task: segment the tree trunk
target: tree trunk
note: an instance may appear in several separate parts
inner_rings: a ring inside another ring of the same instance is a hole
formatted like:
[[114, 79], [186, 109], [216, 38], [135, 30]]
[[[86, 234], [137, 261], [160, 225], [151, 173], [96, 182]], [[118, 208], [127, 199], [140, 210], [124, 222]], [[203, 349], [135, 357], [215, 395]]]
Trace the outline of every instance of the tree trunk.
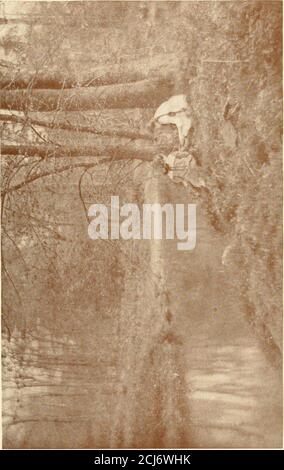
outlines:
[[136, 131], [132, 131], [126, 128], [122, 128], [116, 129], [112, 128], [108, 129], [100, 129], [93, 126], [89, 126], [76, 124], [72, 124], [68, 122], [63, 121], [59, 122], [51, 122], [44, 120], [22, 117], [12, 114], [0, 114], [0, 121], [18, 123], [25, 125], [46, 127], [52, 129], [59, 129], [78, 132], [84, 132], [96, 135], [132, 139], [140, 139], [152, 141], [154, 136], [150, 133], [143, 133]]
[[35, 111], [50, 111], [57, 110], [74, 111], [95, 110], [115, 108], [151, 108], [157, 106], [170, 95], [172, 88], [172, 84], [167, 81], [157, 80], [144, 80], [139, 82], [127, 84], [121, 84], [91, 88], [85, 88], [62, 90], [18, 90], [8, 91], [4, 90], [0, 91], [0, 100], [2, 109], [26, 110]]
[[158, 150], [155, 146], [151, 146], [143, 142], [131, 142], [118, 145], [110, 144], [106, 142], [105, 144], [97, 143], [91, 146], [85, 146], [69, 147], [67, 146], [57, 147], [41, 145], [9, 145], [3, 144], [1, 147], [1, 155], [12, 156], [21, 155], [25, 155], [29, 157], [36, 156], [44, 158], [47, 157], [85, 157], [95, 157], [108, 156], [117, 159], [138, 159], [148, 161], [152, 161]]
[[180, 66], [182, 58], [174, 54], [161, 54], [150, 58], [133, 61], [129, 63], [113, 64], [93, 67], [90, 71], [83, 73], [79, 70], [77, 74], [69, 71], [63, 72], [59, 70], [55, 70], [33, 71], [29, 70], [19, 71], [11, 67], [0, 79], [0, 88], [14, 89], [19, 88], [24, 89], [29, 87], [36, 88], [58, 89], [67, 88], [71, 88], [77, 86], [91, 87], [116, 84], [121, 83], [128, 83], [143, 80], [149, 78], [171, 78], [176, 71]]

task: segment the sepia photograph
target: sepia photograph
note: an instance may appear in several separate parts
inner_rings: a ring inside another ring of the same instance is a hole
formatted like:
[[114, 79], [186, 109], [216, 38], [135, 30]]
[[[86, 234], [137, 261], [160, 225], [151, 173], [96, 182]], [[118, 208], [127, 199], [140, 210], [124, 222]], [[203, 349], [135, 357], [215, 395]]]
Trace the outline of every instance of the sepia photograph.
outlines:
[[[25, 1], [1, 0], [0, 5], [0, 144], [1, 168], [1, 340], [2, 448], [7, 450], [34, 449], [183, 449], [281, 449], [283, 445], [283, 277], [283, 269], [282, 78], [283, 4], [281, 0], [107, 1]], [[105, 452], [93, 464], [127, 464], [127, 460], [112, 462]], [[160, 461], [145, 461], [153, 467]]]

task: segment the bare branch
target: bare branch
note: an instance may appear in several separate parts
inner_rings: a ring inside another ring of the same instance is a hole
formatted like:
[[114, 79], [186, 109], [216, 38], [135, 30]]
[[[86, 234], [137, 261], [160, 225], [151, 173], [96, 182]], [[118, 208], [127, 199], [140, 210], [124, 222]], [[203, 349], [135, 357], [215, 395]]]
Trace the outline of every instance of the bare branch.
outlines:
[[[42, 172], [38, 174], [36, 174], [26, 179], [20, 183], [14, 185], [9, 187], [2, 192], [2, 195], [4, 195], [11, 192], [19, 190], [39, 179], [53, 175], [56, 175], [66, 171], [78, 168], [83, 168], [87, 169], [92, 168], [98, 164], [96, 163], [74, 163], [76, 164], [71, 164], [57, 169], [55, 170]], [[105, 160], [99, 162], [101, 163], [105, 162], [104, 163], [109, 161], [109, 159], [105, 159]]]

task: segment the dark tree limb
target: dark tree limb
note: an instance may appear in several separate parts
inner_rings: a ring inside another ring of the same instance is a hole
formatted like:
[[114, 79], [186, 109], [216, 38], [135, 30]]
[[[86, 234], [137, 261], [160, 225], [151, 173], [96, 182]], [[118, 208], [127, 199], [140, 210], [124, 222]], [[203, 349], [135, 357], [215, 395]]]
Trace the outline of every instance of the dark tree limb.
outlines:
[[18, 155], [30, 157], [37, 156], [42, 158], [51, 157], [83, 157], [81, 156], [98, 158], [105, 157], [112, 157], [115, 159], [138, 159], [148, 161], [152, 161], [159, 150], [154, 146], [136, 141], [121, 145], [97, 143], [91, 146], [60, 146], [56, 147], [51, 145], [18, 145], [2, 144], [1, 149], [1, 154], [7, 156], [18, 156]]
[[151, 108], [159, 105], [162, 101], [170, 96], [173, 85], [168, 81], [155, 79], [157, 80], [145, 80], [138, 82], [127, 84], [121, 84], [91, 88], [80, 88], [56, 90], [0, 90], [0, 105], [2, 109], [7, 109], [37, 111], [46, 111], [61, 110], [70, 111], [95, 110], [117, 108]]
[[15, 66], [9, 66], [5, 63], [0, 63], [5, 68], [5, 72], [0, 79], [0, 88], [13, 89], [24, 89], [29, 87], [31, 82], [33, 88], [50, 89], [72, 88], [77, 86], [84, 87], [92, 87], [122, 83], [129, 83], [151, 78], [171, 78], [180, 66], [182, 58], [174, 54], [161, 54], [156, 55], [151, 58], [136, 60], [129, 63], [113, 64], [92, 67], [88, 72], [82, 73], [79, 69], [77, 74], [73, 72], [67, 71], [63, 72], [57, 69], [46, 69], [41, 71], [21, 70], [17, 70]]
[[0, 114], [0, 121], [18, 123], [20, 123], [24, 125], [28, 124], [29, 125], [35, 126], [35, 125], [52, 129], [58, 129], [70, 131], [80, 132], [84, 132], [96, 135], [105, 136], [124, 138], [133, 139], [139, 139], [152, 141], [154, 135], [147, 133], [142, 133], [129, 130], [125, 129], [98, 129], [93, 126], [80, 125], [68, 123], [63, 121], [59, 122], [49, 122], [45, 120], [41, 120], [37, 119], [20, 117], [12, 114]]

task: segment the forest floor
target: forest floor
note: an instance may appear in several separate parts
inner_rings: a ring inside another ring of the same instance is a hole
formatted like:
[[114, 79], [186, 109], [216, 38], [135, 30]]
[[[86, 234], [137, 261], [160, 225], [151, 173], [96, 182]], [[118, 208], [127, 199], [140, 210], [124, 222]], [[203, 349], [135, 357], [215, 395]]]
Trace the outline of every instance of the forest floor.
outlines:
[[[186, 446], [215, 448], [234, 447], [241, 448], [280, 447], [282, 440], [282, 386], [281, 371], [273, 362], [273, 351], [266, 350], [247, 323], [241, 304], [232, 284], [233, 274], [222, 266], [221, 259], [226, 243], [222, 236], [213, 229], [197, 197], [186, 192], [182, 186], [173, 187], [168, 178], [163, 197], [169, 201], [173, 196], [176, 203], [188, 201], [197, 203], [197, 245], [193, 251], [177, 251], [176, 240], [165, 240], [163, 244], [166, 283], [170, 296], [170, 307], [173, 318], [173, 331], [180, 339], [182, 346], [180, 359], [186, 375], [188, 412], [189, 417], [188, 432], [190, 439]], [[115, 322], [110, 319], [100, 323], [89, 351], [81, 354], [77, 347], [63, 338], [58, 351], [47, 331], [43, 331], [41, 340], [24, 347], [26, 352], [16, 374], [16, 380], [4, 378], [4, 393], [6, 420], [4, 447], [65, 447], [79, 447], [108, 446], [109, 432], [114, 418], [112, 414], [117, 399], [116, 370], [111, 364], [107, 367], [99, 361], [98, 349], [104, 360], [108, 355], [107, 337], [115, 338]], [[45, 363], [45, 348], [48, 352], [48, 369]], [[155, 307], [152, 311], [155, 316]]]

